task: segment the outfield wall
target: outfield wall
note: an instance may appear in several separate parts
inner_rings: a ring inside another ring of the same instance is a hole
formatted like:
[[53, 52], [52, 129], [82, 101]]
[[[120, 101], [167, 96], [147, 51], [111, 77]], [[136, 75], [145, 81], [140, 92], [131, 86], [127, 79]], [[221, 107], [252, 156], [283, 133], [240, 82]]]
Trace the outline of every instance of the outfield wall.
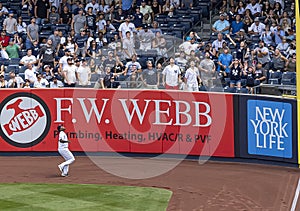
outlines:
[[6, 152], [26, 151], [30, 152], [57, 151], [58, 133], [56, 129], [58, 125], [64, 124], [67, 129], [67, 133], [71, 141], [70, 148], [73, 151], [98, 152], [115, 152], [180, 154], [236, 158], [246, 158], [261, 159], [271, 161], [282, 161], [288, 163], [297, 163], [298, 150], [297, 143], [297, 118], [296, 100], [291, 99], [271, 98], [246, 95], [236, 95], [221, 93], [198, 93], [159, 90], [155, 91], [143, 90], [107, 90], [77, 89], [26, 89], [20, 90], [10, 89], [3, 91], [0, 100], [1, 125], [0, 130], [0, 151]]

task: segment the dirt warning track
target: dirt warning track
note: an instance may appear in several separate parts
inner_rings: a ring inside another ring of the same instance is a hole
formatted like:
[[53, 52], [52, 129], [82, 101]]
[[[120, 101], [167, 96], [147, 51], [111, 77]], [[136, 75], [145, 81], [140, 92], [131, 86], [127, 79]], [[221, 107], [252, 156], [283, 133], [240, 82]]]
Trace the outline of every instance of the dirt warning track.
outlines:
[[[76, 157], [76, 162], [70, 167], [70, 176], [66, 178], [60, 177], [57, 165], [61, 160], [61, 157], [52, 156], [42, 157], [18, 156], [14, 157], [10, 156], [1, 156], [0, 161], [1, 172], [0, 177], [1, 183], [29, 182], [36, 183], [76, 183], [93, 184], [126, 185], [156, 187], [165, 188], [174, 191], [169, 205], [168, 210], [240, 210], [290, 210], [293, 202], [296, 189], [300, 175], [300, 170], [296, 168], [291, 168], [276, 166], [208, 161], [210, 162], [201, 165], [196, 161], [183, 161], [178, 165], [166, 173], [152, 178], [144, 179], [128, 179], [111, 174], [97, 166], [94, 162], [99, 159], [116, 170], [133, 164], [126, 163], [126, 159], [115, 157], [93, 157], [93, 161], [89, 157], [81, 156]], [[153, 168], [168, 166], [173, 159], [163, 159], [153, 161]], [[300, 199], [295, 209], [300, 211]], [[145, 173], [141, 169], [141, 174]], [[137, 159], [146, 159], [144, 158], [134, 158]]]

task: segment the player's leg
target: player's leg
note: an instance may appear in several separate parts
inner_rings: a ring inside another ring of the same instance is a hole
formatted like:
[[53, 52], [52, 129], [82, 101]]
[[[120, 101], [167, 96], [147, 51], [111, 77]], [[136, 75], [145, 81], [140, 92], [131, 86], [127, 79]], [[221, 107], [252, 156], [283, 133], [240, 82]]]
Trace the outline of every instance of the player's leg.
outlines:
[[64, 149], [62, 155], [66, 161], [59, 165], [61, 165], [62, 166], [63, 172], [66, 176], [68, 173], [69, 169], [69, 165], [75, 161], [75, 159], [73, 155], [68, 149]]

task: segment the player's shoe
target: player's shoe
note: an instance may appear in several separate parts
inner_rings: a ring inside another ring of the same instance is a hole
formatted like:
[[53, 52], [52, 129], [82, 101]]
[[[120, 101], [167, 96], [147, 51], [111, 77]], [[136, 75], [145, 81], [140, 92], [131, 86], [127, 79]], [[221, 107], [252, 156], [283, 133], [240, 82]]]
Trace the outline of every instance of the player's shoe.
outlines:
[[58, 165], [59, 170], [62, 172], [63, 172], [63, 167], [60, 165]]
[[68, 177], [68, 174], [66, 174], [62, 173], [61, 176], [64, 177]]

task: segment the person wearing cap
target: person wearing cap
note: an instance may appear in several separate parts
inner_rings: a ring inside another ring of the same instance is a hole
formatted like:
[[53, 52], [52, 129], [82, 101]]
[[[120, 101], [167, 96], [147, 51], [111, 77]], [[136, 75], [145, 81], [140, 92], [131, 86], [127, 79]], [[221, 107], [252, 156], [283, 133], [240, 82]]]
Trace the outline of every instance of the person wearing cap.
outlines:
[[108, 53], [108, 57], [104, 60], [103, 65], [105, 67], [109, 66], [112, 70], [113, 68], [116, 64], [116, 60], [114, 59], [114, 55], [113, 51], [109, 51]]
[[266, 46], [265, 48], [265, 43], [262, 41], [260, 41], [259, 44], [259, 46], [257, 47], [251, 52], [252, 56], [252, 61], [256, 60], [255, 59], [262, 64], [265, 69], [269, 69], [269, 65], [270, 59], [269, 50]]
[[6, 48], [6, 51], [10, 59], [11, 58], [19, 58], [19, 47], [20, 46], [16, 45], [15, 40], [14, 38], [10, 38], [9, 44]]
[[41, 73], [37, 73], [37, 79], [34, 83], [34, 88], [46, 88], [50, 85], [49, 84], [48, 80], [45, 79]]
[[49, 82], [53, 79], [54, 75], [53, 70], [54, 69], [49, 66], [51, 65], [44, 65], [42, 71], [43, 78], [44, 78]]
[[67, 59], [71, 57], [71, 53], [69, 49], [65, 49], [64, 52], [65, 52], [64, 56], [62, 56], [59, 60], [59, 65], [58, 72], [61, 73], [62, 73], [63, 69], [68, 65]]
[[142, 72], [141, 66], [139, 62], [137, 60], [137, 55], [135, 54], [133, 54], [131, 58], [131, 61], [128, 61], [125, 65], [124, 76], [129, 77], [133, 74], [136, 74]]
[[220, 19], [215, 22], [212, 27], [212, 31], [216, 33], [220, 33], [225, 34], [229, 33], [230, 25], [228, 21], [226, 20], [225, 19], [225, 14], [221, 13], [223, 14], [220, 14]]
[[69, 144], [70, 142], [66, 133], [65, 132], [66, 128], [62, 125], [60, 125], [57, 127], [58, 137], [58, 150], [59, 154], [63, 157], [65, 161], [58, 165], [59, 170], [60, 170], [62, 178], [63, 177], [67, 177], [69, 173], [69, 167], [75, 160], [74, 156], [73, 155], [69, 149]]
[[130, 37], [134, 36], [133, 35], [133, 32], [136, 28], [134, 24], [131, 22], [130, 21], [130, 16], [127, 16], [125, 20], [125, 22], [121, 23], [118, 30], [119, 31], [119, 35], [121, 39], [125, 39], [126, 37], [126, 33], [129, 32], [130, 32]]
[[55, 75], [52, 79], [52, 81], [50, 81], [49, 86], [51, 88], [63, 88], [64, 86], [63, 82], [60, 80], [60, 77], [56, 76]]
[[35, 41], [39, 41], [39, 28], [37, 24], [36, 25], [36, 20], [35, 18], [31, 18], [31, 22], [27, 27], [27, 37], [25, 43], [26, 50], [27, 49], [29, 49], [33, 47], [33, 42]]
[[72, 57], [67, 59], [68, 65], [65, 67], [64, 68], [62, 74], [64, 78], [64, 86], [67, 87], [75, 87], [77, 79], [77, 67], [74, 65]]
[[13, 36], [17, 31], [17, 21], [14, 17], [14, 14], [12, 10], [10, 10], [9, 13], [8, 17], [4, 20], [3, 25], [3, 30], [6, 30], [7, 35], [11, 37], [13, 37]]
[[155, 37], [154, 33], [150, 30], [149, 31], [149, 26], [145, 24], [143, 27], [143, 30], [140, 30], [138, 36], [140, 43], [140, 50], [146, 51], [151, 49], [152, 48], [151, 43], [152, 45], [152, 41]]
[[23, 88], [25, 82], [24, 82], [23, 78], [18, 75], [16, 76], [15, 72], [13, 71], [12, 70], [9, 74], [10, 79], [8, 81], [7, 87], [10, 88]]
[[245, 9], [245, 10], [249, 9], [253, 17], [254, 16], [260, 16], [261, 14], [261, 5], [256, 1], [258, 0], [251, 0], [250, 3], [248, 3]]
[[74, 29], [76, 35], [80, 35], [82, 31], [86, 29], [87, 21], [86, 22], [86, 17], [83, 13], [83, 9], [81, 9], [77, 12], [79, 13], [72, 18], [71, 28]]
[[262, 33], [265, 29], [265, 24], [260, 22], [260, 20], [257, 16], [254, 20], [254, 23], [252, 23], [249, 29], [249, 32], [247, 33], [254, 35], [261, 35]]
[[85, 57], [86, 55], [86, 51], [88, 36], [86, 34], [86, 30], [83, 28], [80, 29], [80, 34], [77, 34], [74, 39], [74, 41], [77, 45], [77, 49], [75, 53], [76, 53], [77, 56], [82, 55], [80, 56]]
[[220, 54], [218, 58], [218, 67], [217, 71], [222, 74], [220, 75], [225, 78], [229, 76], [230, 70], [230, 68], [229, 67], [232, 62], [233, 58], [231, 54], [229, 54], [229, 49], [227, 46], [223, 48], [223, 53]]
[[36, 20], [37, 25], [42, 25], [47, 22], [49, 18], [49, 14], [50, 4], [49, 0], [38, 0], [35, 2], [34, 11], [34, 15], [37, 19]]
[[86, 87], [90, 85], [91, 83], [90, 78], [91, 80], [91, 71], [89, 66], [88, 65], [86, 60], [84, 58], [81, 62], [81, 63], [77, 70], [78, 84], [81, 87]]

